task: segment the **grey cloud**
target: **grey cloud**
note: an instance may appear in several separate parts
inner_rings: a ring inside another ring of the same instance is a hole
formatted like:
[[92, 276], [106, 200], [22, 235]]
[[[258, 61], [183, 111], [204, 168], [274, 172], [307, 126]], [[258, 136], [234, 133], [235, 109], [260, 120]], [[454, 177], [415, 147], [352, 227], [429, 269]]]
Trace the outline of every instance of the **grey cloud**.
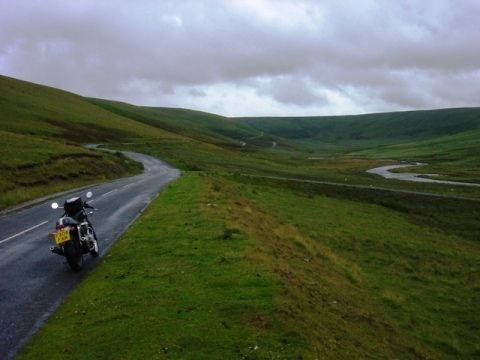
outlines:
[[207, 93], [205, 91], [194, 88], [190, 89], [187, 93], [195, 97], [203, 97], [207, 96]]
[[[183, 97], [205, 97], [204, 87], [209, 87], [208, 96], [218, 96], [215, 108], [218, 112], [222, 97], [220, 91], [215, 95], [215, 86], [239, 84], [250, 88], [259, 98], [272, 99], [284, 105], [320, 110], [329, 103], [326, 90], [347, 97], [364, 111], [478, 105], [473, 89], [478, 90], [480, 63], [479, 57], [480, 28], [477, 24], [480, 13], [480, 4], [474, 0], [457, 2], [443, 0], [413, 1], [372, 1], [246, 0], [128, 1], [20, 1], [0, 3], [0, 73], [63, 88], [91, 96], [118, 98], [139, 103], [155, 101], [162, 106], [166, 98], [181, 105]], [[238, 109], [246, 107], [239, 99]], [[178, 87], [191, 89], [187, 91], [177, 91]]]
[[304, 79], [297, 77], [278, 77], [267, 81], [259, 82], [257, 91], [259, 95], [270, 96], [279, 102], [282, 103], [300, 106], [307, 106], [314, 105], [323, 106], [329, 103], [328, 98], [317, 90]]

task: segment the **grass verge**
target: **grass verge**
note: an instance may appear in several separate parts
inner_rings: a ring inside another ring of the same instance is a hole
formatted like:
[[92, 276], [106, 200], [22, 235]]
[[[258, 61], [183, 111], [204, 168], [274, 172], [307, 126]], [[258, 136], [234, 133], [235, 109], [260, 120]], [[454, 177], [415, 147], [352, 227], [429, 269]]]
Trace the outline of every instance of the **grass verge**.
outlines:
[[206, 358], [213, 359], [236, 358], [265, 358], [277, 353], [301, 356], [303, 347], [298, 335], [283, 331], [273, 313], [274, 293], [279, 284], [272, 276], [262, 270], [246, 256], [245, 250], [250, 242], [241, 232], [228, 226], [225, 198], [203, 177], [191, 173], [168, 187], [126, 234], [112, 249], [110, 253], [80, 286], [74, 291], [61, 308], [40, 331], [19, 358], [53, 359], [68, 356], [79, 359], [110, 358], [114, 353], [116, 358], [130, 359], [145, 358]]
[[[334, 193], [321, 186], [302, 187], [277, 181], [191, 172], [187, 172], [185, 176], [167, 188], [150, 206], [146, 212], [118, 242], [103, 261], [73, 293], [27, 346], [20, 358], [53, 359], [68, 356], [75, 358], [110, 358], [114, 353], [117, 358], [256, 359], [285, 358], [470, 358], [480, 355], [478, 326], [480, 322], [476, 308], [480, 286], [475, 276], [480, 270], [479, 226], [476, 212], [457, 225], [469, 228], [468, 232], [448, 231], [448, 212], [466, 206], [460, 201], [435, 200], [436, 205], [421, 207], [410, 197], [380, 200], [370, 193]], [[424, 221], [430, 212], [437, 217], [428, 222]]]
[[121, 153], [111, 154], [103, 152], [89, 150], [82, 147], [30, 136], [10, 133], [0, 131], [0, 140], [3, 145], [0, 151], [0, 209], [50, 194], [82, 186], [140, 173], [143, 169], [142, 165], [126, 158]]

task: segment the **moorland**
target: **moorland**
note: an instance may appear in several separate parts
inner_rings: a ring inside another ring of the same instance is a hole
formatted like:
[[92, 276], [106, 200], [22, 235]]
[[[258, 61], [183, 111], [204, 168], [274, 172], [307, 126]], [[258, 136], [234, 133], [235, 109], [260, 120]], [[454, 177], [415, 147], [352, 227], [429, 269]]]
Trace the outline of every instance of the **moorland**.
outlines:
[[136, 106], [114, 101], [82, 97], [68, 92], [0, 76], [1, 195], [0, 207], [4, 208], [54, 192], [138, 173], [142, 169], [119, 153], [110, 154], [82, 147], [87, 143], [101, 143], [112, 149], [137, 151], [158, 157], [181, 169], [184, 175], [164, 190], [30, 342], [19, 358], [62, 358], [75, 352], [76, 358], [109, 358], [113, 352], [120, 358], [429, 358], [472, 358], [480, 356], [479, 315], [477, 309], [480, 293], [480, 213], [478, 188], [388, 180], [365, 172], [372, 167], [404, 161], [428, 163], [421, 171], [457, 181], [480, 182], [480, 108], [446, 109], [329, 117], [277, 118], [229, 118], [193, 110]]

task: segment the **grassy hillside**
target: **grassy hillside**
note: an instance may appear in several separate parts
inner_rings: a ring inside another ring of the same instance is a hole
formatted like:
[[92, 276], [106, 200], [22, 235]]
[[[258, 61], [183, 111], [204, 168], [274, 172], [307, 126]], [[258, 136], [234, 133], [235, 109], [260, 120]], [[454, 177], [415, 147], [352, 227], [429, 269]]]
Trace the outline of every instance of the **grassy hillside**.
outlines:
[[2, 142], [0, 149], [0, 209], [47, 194], [87, 184], [125, 176], [140, 172], [142, 168], [131, 161], [121, 157], [84, 149], [81, 144], [92, 142], [105, 141], [143, 137], [170, 138], [175, 136], [157, 128], [147, 126], [134, 120], [119, 116], [91, 104], [80, 96], [56, 89], [6, 77], [0, 75], [0, 138]]
[[324, 116], [316, 117], [238, 118], [238, 120], [253, 127], [260, 131], [280, 137], [290, 139], [313, 141], [319, 145], [323, 143], [327, 144], [353, 146], [394, 143], [431, 138], [455, 134], [480, 128], [480, 108], [459, 108], [455, 109], [447, 109], [383, 113], [343, 116]]
[[89, 99], [90, 102], [116, 114], [136, 120], [140, 122], [187, 136], [211, 142], [217, 142], [221, 141], [238, 145], [242, 139], [249, 138], [259, 134], [256, 130], [247, 125], [222, 116], [203, 112], [177, 108], [167, 108], [136, 106], [124, 103], [107, 100], [95, 99]]
[[141, 172], [142, 166], [125, 158], [122, 154], [115, 155], [87, 150], [79, 146], [68, 145], [61, 142], [44, 139], [33, 136], [16, 134], [8, 132], [0, 131], [0, 141], [2, 145], [0, 149], [0, 209], [49, 194], [89, 184], [95, 182], [104, 181]]
[[79, 143], [84, 143], [131, 137], [145, 137], [166, 136], [166, 132], [147, 126], [134, 120], [116, 115], [89, 103], [83, 97], [64, 91], [11, 78], [0, 76], [0, 130], [27, 135], [33, 135], [49, 137]]

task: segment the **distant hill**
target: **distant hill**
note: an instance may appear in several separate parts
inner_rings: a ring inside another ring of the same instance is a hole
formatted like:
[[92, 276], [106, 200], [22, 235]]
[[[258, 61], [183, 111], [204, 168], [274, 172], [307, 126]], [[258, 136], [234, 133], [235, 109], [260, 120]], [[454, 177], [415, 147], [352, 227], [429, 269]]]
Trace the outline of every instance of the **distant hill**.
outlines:
[[179, 108], [150, 107], [142, 106], [136, 106], [121, 102], [99, 99], [89, 98], [88, 101], [98, 106], [115, 114], [137, 120], [139, 122], [194, 138], [216, 142], [221, 141], [238, 143], [249, 137], [258, 135], [258, 131], [253, 128], [249, 125], [232, 119], [215, 114], [192, 110]]
[[357, 146], [370, 146], [376, 144], [389, 144], [407, 142], [414, 140], [421, 140], [460, 133], [480, 128], [480, 108], [459, 108], [432, 110], [394, 112], [358, 115], [340, 116], [298, 117], [263, 117], [237, 118], [237, 121], [247, 124], [256, 129], [272, 135], [288, 139], [338, 145]]
[[88, 98], [50, 87], [35, 84], [0, 75], [0, 131], [60, 138], [79, 143], [98, 141], [118, 140], [124, 138], [144, 137], [148, 138], [185, 136], [214, 142], [239, 143], [249, 140], [260, 145], [271, 146], [271, 141], [291, 143], [297, 141], [313, 142], [343, 146], [353, 145], [366, 147], [382, 144], [396, 144], [457, 134], [468, 131], [480, 129], [480, 107], [382, 113], [358, 115], [305, 117], [264, 117], [230, 118], [204, 112], [178, 108], [171, 108], [136, 106], [116, 101]]
[[349, 155], [357, 157], [363, 157], [381, 159], [392, 159], [406, 161], [419, 161], [431, 164], [427, 167], [422, 167], [414, 171], [442, 174], [453, 180], [461, 180], [480, 183], [480, 130], [473, 130], [452, 135], [437, 137], [425, 140], [407, 142], [399, 144], [377, 146], [353, 151]]

